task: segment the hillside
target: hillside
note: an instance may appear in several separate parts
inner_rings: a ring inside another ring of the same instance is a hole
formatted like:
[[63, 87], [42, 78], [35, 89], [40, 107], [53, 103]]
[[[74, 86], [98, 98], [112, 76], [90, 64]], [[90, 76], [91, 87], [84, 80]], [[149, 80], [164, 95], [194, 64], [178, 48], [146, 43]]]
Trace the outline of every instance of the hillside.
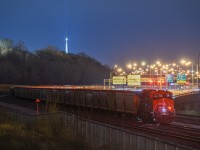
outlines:
[[76, 85], [103, 84], [103, 79], [108, 78], [110, 70], [108, 66], [102, 64], [96, 60], [83, 53], [79, 54], [66, 54], [63, 52], [52, 46], [32, 52], [30, 52], [24, 47], [23, 43], [16, 43], [18, 44], [9, 46], [6, 51], [5, 45], [4, 48], [0, 47], [0, 66], [1, 70], [0, 75], [0, 84], [13, 84], [36, 85]]

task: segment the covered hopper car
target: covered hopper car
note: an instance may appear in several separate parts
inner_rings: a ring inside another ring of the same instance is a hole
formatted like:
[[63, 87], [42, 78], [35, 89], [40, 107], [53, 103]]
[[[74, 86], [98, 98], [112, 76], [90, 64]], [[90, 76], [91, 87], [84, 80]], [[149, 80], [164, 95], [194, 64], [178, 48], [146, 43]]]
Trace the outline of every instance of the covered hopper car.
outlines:
[[172, 98], [172, 93], [168, 91], [158, 90], [154, 90], [148, 89], [141, 92], [128, 91], [110, 90], [99, 90], [79, 88], [57, 88], [49, 86], [44, 87], [38, 86], [22, 86], [18, 87], [16, 86], [13, 90], [14, 95], [19, 98], [38, 99], [45, 101], [47, 100], [51, 102], [55, 102], [63, 104], [70, 106], [76, 106], [85, 108], [96, 109], [103, 111], [108, 111], [112, 113], [117, 113], [124, 114], [137, 117], [143, 120], [152, 120], [159, 123], [168, 123], [172, 122], [175, 114], [174, 106], [174, 102]]

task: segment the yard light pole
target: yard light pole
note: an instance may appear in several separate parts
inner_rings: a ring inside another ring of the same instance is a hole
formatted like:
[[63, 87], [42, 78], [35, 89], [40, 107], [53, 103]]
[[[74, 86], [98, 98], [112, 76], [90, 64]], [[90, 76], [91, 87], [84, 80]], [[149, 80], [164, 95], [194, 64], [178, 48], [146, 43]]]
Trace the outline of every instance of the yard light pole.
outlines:
[[200, 88], [198, 81], [199, 74], [200, 68], [200, 52], [198, 56], [197, 71], [197, 87]]
[[110, 90], [111, 82], [113, 83], [113, 73], [117, 72], [116, 71], [116, 68], [119, 66], [115, 65], [114, 64], [114, 68], [111, 70], [109, 80], [109, 88]]
[[197, 80], [196, 78], [197, 85], [196, 85], [198, 89], [198, 73], [199, 75], [198, 70], [199, 70], [198, 67], [198, 62], [197, 64], [196, 72]]
[[192, 90], [194, 87], [194, 70], [193, 66], [194, 64], [192, 62]]

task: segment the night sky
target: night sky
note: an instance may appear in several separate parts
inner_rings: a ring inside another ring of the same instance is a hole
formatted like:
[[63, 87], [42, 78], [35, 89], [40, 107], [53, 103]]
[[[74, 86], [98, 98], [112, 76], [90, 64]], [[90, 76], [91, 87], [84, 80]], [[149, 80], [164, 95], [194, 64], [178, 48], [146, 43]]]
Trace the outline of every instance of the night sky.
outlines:
[[0, 0], [0, 38], [8, 38], [12, 39], [16, 42], [20, 41], [24, 41], [26, 47], [31, 51], [47, 47], [48, 45], [52, 45], [64, 51], [65, 49], [65, 38], [68, 37], [69, 47], [70, 53], [76, 53], [83, 52], [99, 61], [103, 64], [107, 64], [112, 67], [114, 64], [124, 65], [131, 62], [142, 61], [153, 63], [158, 60], [169, 63], [178, 61], [184, 57], [197, 64], [197, 57], [200, 52], [200, 0]]

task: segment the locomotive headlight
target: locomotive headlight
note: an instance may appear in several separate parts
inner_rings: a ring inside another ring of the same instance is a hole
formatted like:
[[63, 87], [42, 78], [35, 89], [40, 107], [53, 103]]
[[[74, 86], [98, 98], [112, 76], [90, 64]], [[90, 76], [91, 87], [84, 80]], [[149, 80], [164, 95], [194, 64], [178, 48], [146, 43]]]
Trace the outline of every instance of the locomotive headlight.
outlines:
[[167, 109], [166, 108], [162, 108], [162, 112], [167, 112]]

